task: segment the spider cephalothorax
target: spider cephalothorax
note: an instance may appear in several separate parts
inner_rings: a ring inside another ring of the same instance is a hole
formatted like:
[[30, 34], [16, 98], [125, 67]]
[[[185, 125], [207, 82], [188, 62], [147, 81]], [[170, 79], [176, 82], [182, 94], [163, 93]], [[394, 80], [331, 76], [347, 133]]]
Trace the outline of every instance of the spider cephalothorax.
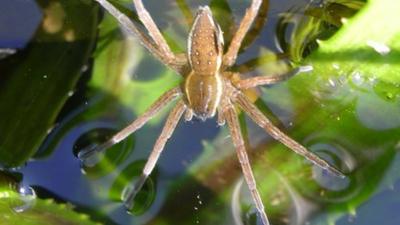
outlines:
[[132, 200], [154, 168], [157, 161], [167, 141], [172, 134], [178, 122], [185, 112], [185, 120], [191, 120], [194, 115], [203, 120], [214, 116], [218, 112], [218, 123], [222, 125], [227, 123], [242, 168], [243, 174], [263, 224], [269, 224], [260, 195], [257, 189], [255, 180], [251, 168], [240, 129], [236, 108], [234, 104], [239, 106], [251, 119], [273, 137], [295, 152], [301, 155], [315, 164], [337, 176], [343, 176], [341, 172], [331, 166], [326, 162], [278, 129], [246, 96], [242, 91], [262, 85], [275, 83], [287, 78], [288, 75], [261, 76], [245, 79], [239, 79], [239, 74], [227, 71], [235, 62], [239, 49], [244, 38], [258, 13], [262, 0], [253, 0], [246, 12], [225, 53], [223, 51], [223, 39], [222, 32], [217, 22], [213, 19], [210, 9], [206, 6], [199, 8], [188, 37], [187, 53], [175, 54], [171, 50], [144, 6], [141, 0], [133, 0], [138, 16], [148, 33], [144, 33], [131, 21], [106, 0], [96, 0], [109, 12], [114, 16], [127, 31], [135, 35], [141, 43], [145, 47], [159, 60], [182, 76], [184, 80], [180, 85], [166, 92], [155, 102], [149, 108], [146, 112], [106, 142], [94, 148], [81, 152], [79, 156], [83, 161], [95, 153], [102, 151], [126, 138], [126, 137], [140, 128], [167, 104], [178, 98], [176, 105], [170, 113], [163, 129], [157, 140], [145, 166], [141, 177], [124, 200], [127, 207], [131, 207]]

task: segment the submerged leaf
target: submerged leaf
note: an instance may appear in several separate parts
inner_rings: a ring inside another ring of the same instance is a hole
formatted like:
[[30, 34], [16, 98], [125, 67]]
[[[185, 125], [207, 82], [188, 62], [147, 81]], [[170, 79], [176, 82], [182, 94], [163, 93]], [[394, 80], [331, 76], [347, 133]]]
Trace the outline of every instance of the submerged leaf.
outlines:
[[92, 48], [95, 42], [97, 14], [98, 9], [89, 4], [81, 2], [59, 1], [39, 1], [44, 13], [40, 26], [28, 47], [1, 61], [0, 66], [2, 73], [1, 79], [0, 98], [1, 105], [0, 110], [1, 119], [0, 124], [0, 162], [8, 166], [15, 166], [20, 165], [30, 158], [37, 150], [44, 139], [54, 125], [57, 116], [73, 89], [80, 76], [82, 69], [88, 61]]

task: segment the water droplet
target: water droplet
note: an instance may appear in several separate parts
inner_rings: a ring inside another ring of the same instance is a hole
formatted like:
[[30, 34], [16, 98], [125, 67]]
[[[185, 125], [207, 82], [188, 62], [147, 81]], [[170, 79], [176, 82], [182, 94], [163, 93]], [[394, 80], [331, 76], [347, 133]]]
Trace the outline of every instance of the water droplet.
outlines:
[[336, 87], [336, 83], [333, 79], [329, 79], [328, 82], [329, 86], [334, 87]]
[[0, 59], [2, 59], [6, 57], [15, 53], [16, 51], [15, 49], [5, 48], [0, 48]]
[[337, 64], [336, 63], [332, 64], [332, 67], [337, 70], [341, 69], [339, 68], [341, 67]]
[[369, 40], [365, 43], [372, 48], [378, 53], [381, 55], [387, 55], [391, 51], [390, 47], [383, 43], [378, 42], [371, 40]]
[[343, 24], [347, 24], [349, 20], [348, 19], [343, 17], [343, 18], [340, 19], [341, 23]]
[[309, 72], [313, 70], [313, 66], [311, 65], [306, 65], [298, 67], [298, 73], [304, 73]]
[[397, 100], [397, 96], [400, 96], [400, 85], [382, 81], [378, 81], [380, 82], [376, 82], [373, 86], [373, 89], [377, 95], [383, 99], [384, 100], [389, 102], [393, 102]]
[[83, 67], [82, 65], [81, 72], [82, 73], [83, 73], [87, 71], [90, 67], [88, 65], [84, 65]]
[[364, 78], [362, 77], [360, 72], [356, 71], [352, 73], [351, 77], [352, 83], [356, 85], [357, 86], [361, 86], [364, 82]]
[[21, 185], [18, 190], [18, 192], [20, 195], [20, 200], [22, 200], [24, 204], [13, 207], [13, 210], [18, 213], [24, 212], [25, 211], [29, 209], [35, 204], [36, 198], [36, 194], [33, 188], [29, 186], [25, 186]]
[[390, 92], [386, 93], [386, 96], [388, 100], [390, 100], [394, 98], [394, 94], [392, 93], [388, 93]]

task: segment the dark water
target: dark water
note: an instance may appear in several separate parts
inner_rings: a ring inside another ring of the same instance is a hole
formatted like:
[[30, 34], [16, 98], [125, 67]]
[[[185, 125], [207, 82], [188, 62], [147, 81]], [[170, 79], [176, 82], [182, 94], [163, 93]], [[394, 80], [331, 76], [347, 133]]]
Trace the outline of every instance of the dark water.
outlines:
[[[156, 168], [136, 200], [134, 209], [128, 214], [121, 201], [124, 190], [138, 177], [149, 153], [162, 128], [168, 109], [124, 141], [106, 151], [92, 167], [85, 167], [77, 157], [79, 151], [91, 144], [102, 142], [138, 116], [164, 91], [180, 82], [180, 78], [155, 60], [133, 39], [125, 37], [112, 18], [102, 14], [91, 1], [54, 2], [40, 1], [40, 7], [28, 6], [36, 2], [18, 0], [1, 4], [0, 29], [0, 48], [17, 50], [17, 54], [6, 57], [4, 63], [15, 65], [27, 55], [25, 48], [44, 42], [45, 48], [54, 49], [54, 43], [61, 39], [47, 39], [33, 32], [48, 15], [38, 8], [53, 9], [56, 18], [68, 7], [73, 8], [81, 4], [101, 16], [93, 20], [100, 25], [96, 42], [87, 45], [88, 57], [79, 70], [77, 80], [67, 93], [67, 100], [53, 117], [56, 121], [31, 160], [15, 169], [4, 169], [21, 192], [23, 203], [12, 209], [19, 213], [29, 212], [40, 199], [54, 199], [58, 203], [69, 203], [75, 206], [75, 211], [89, 215], [92, 220], [106, 224], [257, 224], [256, 213], [240, 171], [226, 127], [217, 127], [216, 120], [180, 122], [157, 164]], [[345, 179], [336, 178], [300, 158], [272, 139], [248, 119], [241, 118], [253, 166], [271, 224], [400, 224], [399, 169], [400, 122], [399, 118], [400, 100], [398, 87], [387, 87], [385, 83], [354, 74], [314, 79], [313, 86], [307, 87], [286, 82], [260, 89], [256, 104], [284, 131], [348, 175]], [[253, 29], [244, 44], [248, 46], [239, 56], [234, 69], [247, 75], [288, 72], [298, 58], [289, 50], [295, 48], [292, 35], [301, 22], [319, 10], [309, 12], [306, 7], [323, 8], [323, 1], [275, 1], [263, 2], [264, 18], [259, 19], [261, 29]], [[237, 23], [249, 2], [245, 1], [165, 1], [151, 0], [144, 3], [174, 49], [185, 49], [188, 28], [186, 7], [193, 14], [199, 5], [210, 5], [228, 40], [232, 35], [232, 18]], [[311, 37], [323, 39], [333, 34], [339, 26], [333, 18], [320, 27], [321, 33]], [[357, 11], [344, 3], [359, 1], [338, 1], [338, 5], [332, 4], [329, 12], [349, 16]], [[297, 52], [302, 58], [317, 47], [313, 41], [301, 39], [302, 43]], [[85, 47], [85, 32], [70, 36], [67, 29], [61, 36], [65, 40], [73, 39]], [[129, 14], [132, 7], [130, 1], [119, 1], [120, 9]], [[1, 87], [8, 86], [11, 72], [0, 75]], [[32, 73], [27, 70], [19, 73], [48, 79], [46, 74]], [[49, 107], [46, 111], [51, 111], [51, 102], [41, 104], [33, 104], [29, 107]], [[67, 51], [61, 60], [77, 57]], [[48, 30], [57, 29], [57, 23], [49, 23]], [[59, 20], [71, 21], [67, 12]], [[5, 109], [8, 105], [3, 101], [0, 106]], [[90, 20], [79, 14], [82, 21]], [[4, 22], [11, 19], [15, 24]]]

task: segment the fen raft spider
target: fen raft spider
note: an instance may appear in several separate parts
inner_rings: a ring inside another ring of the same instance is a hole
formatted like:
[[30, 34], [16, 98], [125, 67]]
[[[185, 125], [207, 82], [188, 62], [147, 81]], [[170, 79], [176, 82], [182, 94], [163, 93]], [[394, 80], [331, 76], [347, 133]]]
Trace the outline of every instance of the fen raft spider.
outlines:
[[133, 199], [152, 171], [167, 141], [172, 134], [182, 116], [188, 122], [195, 116], [203, 121], [217, 114], [219, 125], [228, 124], [232, 140], [235, 147], [242, 171], [261, 221], [266, 225], [269, 224], [262, 200], [256, 186], [256, 182], [249, 162], [239, 124], [237, 111], [235, 105], [239, 106], [251, 119], [275, 139], [279, 141], [298, 154], [320, 167], [339, 177], [344, 177], [342, 173], [278, 129], [248, 98], [242, 91], [257, 86], [276, 83], [287, 78], [287, 75], [261, 76], [244, 79], [240, 79], [238, 73], [228, 71], [235, 62], [242, 42], [258, 13], [262, 0], [253, 0], [238, 27], [226, 52], [223, 52], [223, 38], [221, 29], [214, 19], [208, 6], [199, 7], [189, 34], [186, 54], [176, 54], [172, 52], [141, 0], [133, 0], [137, 14], [147, 33], [143, 31], [127, 17], [106, 0], [96, 0], [111, 14], [115, 17], [126, 31], [136, 36], [142, 45], [149, 50], [151, 54], [167, 66], [175, 71], [183, 77], [183, 82], [178, 86], [166, 92], [148, 108], [146, 112], [122, 130], [117, 133], [110, 139], [104, 143], [83, 151], [79, 155], [80, 160], [87, 160], [96, 153], [101, 152], [121, 141], [140, 128], [166, 105], [174, 100], [179, 99], [176, 105], [170, 113], [162, 130], [146, 163], [141, 176], [124, 200], [126, 207], [131, 208]]

